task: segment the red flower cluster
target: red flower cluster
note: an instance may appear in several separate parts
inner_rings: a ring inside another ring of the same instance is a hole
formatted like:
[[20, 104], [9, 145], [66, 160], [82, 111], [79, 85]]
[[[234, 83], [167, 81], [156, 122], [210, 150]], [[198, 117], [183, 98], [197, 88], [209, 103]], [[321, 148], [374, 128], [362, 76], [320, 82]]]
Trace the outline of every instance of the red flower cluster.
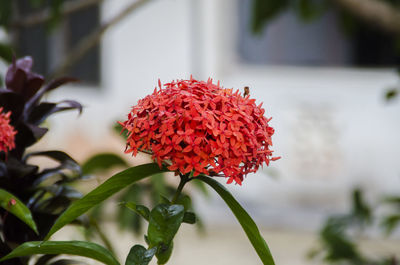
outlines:
[[15, 146], [15, 136], [17, 132], [14, 129], [9, 123], [10, 123], [10, 118], [11, 112], [3, 113], [2, 114], [3, 109], [4, 108], [0, 107], [0, 151], [2, 151], [6, 153], [16, 147]]
[[268, 165], [270, 160], [276, 160], [278, 157], [271, 157], [272, 151], [268, 148], [272, 145], [271, 138], [275, 130], [268, 125], [269, 120], [263, 116], [265, 111], [260, 105], [256, 106], [255, 99], [241, 96], [237, 90], [234, 94], [232, 89], [224, 89], [217, 85], [213, 84], [211, 79], [206, 82], [190, 79], [167, 83], [163, 90], [159, 80], [159, 89], [156, 88], [152, 94], [140, 100], [128, 115], [128, 119], [121, 124], [128, 133], [126, 154], [132, 152], [135, 157], [138, 151], [151, 152], [154, 160], [160, 165], [166, 163], [169, 169], [177, 173], [184, 174], [194, 171], [194, 176], [201, 174], [215, 176], [221, 173], [228, 178], [228, 183], [234, 182], [241, 184], [244, 176], [251, 172], [256, 172], [264, 162]]

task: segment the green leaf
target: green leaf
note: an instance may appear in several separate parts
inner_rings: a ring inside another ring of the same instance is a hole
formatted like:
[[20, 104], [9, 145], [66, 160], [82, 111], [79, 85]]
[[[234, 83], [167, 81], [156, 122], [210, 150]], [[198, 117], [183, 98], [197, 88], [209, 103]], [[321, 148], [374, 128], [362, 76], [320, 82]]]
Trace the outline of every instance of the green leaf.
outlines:
[[177, 205], [159, 204], [151, 211], [150, 216], [147, 236], [148, 234], [149, 247], [157, 247], [158, 249], [156, 255], [159, 264], [165, 264], [169, 259], [172, 253], [173, 243], [172, 241], [180, 226], [183, 220], [184, 214], [184, 207], [181, 205]]
[[226, 203], [229, 207], [241, 225], [243, 229], [257, 253], [264, 265], [275, 265], [274, 261], [268, 246], [265, 241], [261, 235], [257, 226], [253, 220], [240, 204], [236, 200], [229, 191], [225, 189], [225, 187], [215, 180], [209, 177], [199, 176], [194, 179], [197, 179], [203, 181], [212, 187], [221, 197]]
[[173, 241], [171, 241], [168, 245], [164, 245], [162, 244], [157, 250], [156, 256], [157, 258], [158, 264], [166, 264], [170, 258], [171, 257], [174, 245]]
[[13, 0], [2, 0], [0, 6], [1, 4], [0, 13], [0, 26], [8, 26], [13, 12], [12, 13]]
[[196, 217], [195, 213], [191, 212], [185, 212], [183, 219], [183, 221], [182, 222], [190, 224], [195, 224], [196, 222]]
[[341, 216], [337, 217], [332, 217], [328, 219], [320, 233], [320, 237], [323, 243], [325, 252], [325, 260], [333, 263], [338, 262], [345, 260], [350, 261], [350, 264], [364, 264], [362, 256], [358, 250], [357, 245], [352, 241], [351, 237], [348, 236], [345, 231], [349, 224], [349, 218], [346, 216]]
[[[117, 216], [117, 221], [121, 229], [125, 229], [127, 228], [132, 230], [138, 236], [142, 234], [143, 219], [138, 215], [131, 213], [131, 210], [125, 207], [118, 207]], [[141, 203], [143, 199], [143, 193], [146, 192], [145, 188], [143, 183], [136, 183], [125, 189], [123, 193], [116, 199], [119, 201], [126, 202], [130, 202]]]
[[393, 232], [396, 227], [400, 224], [400, 214], [394, 214], [385, 217], [382, 222], [382, 226], [385, 228], [386, 232], [388, 235]]
[[128, 165], [126, 161], [119, 156], [115, 154], [111, 153], [101, 153], [93, 156], [83, 163], [82, 168], [83, 174], [86, 175], [95, 173], [99, 171], [102, 171], [111, 169], [111, 168], [119, 166], [128, 167]]
[[28, 207], [20, 201], [17, 197], [3, 189], [0, 189], [0, 206], [17, 217], [26, 224], [33, 230], [34, 230], [37, 235], [38, 233], [37, 227], [34, 221], [31, 213]]
[[303, 20], [303, 22], [310, 22], [322, 16], [328, 8], [328, 3], [327, 1], [315, 0], [299, 0], [294, 3], [294, 8], [299, 18]]
[[17, 257], [28, 256], [36, 254], [65, 254], [81, 256], [91, 258], [101, 262], [108, 265], [120, 265], [119, 263], [108, 250], [101, 246], [97, 244], [89, 242], [79, 241], [49, 241], [45, 242], [39, 241], [30, 241], [32, 242], [27, 242], [19, 246], [6, 256], [0, 259], [0, 262], [13, 258]]
[[191, 199], [188, 195], [184, 194], [180, 194], [180, 195], [177, 200], [176, 203], [176, 204], [180, 204], [180, 205], [184, 206], [185, 211], [190, 210], [192, 208], [192, 204]]
[[102, 184], [79, 200], [74, 202], [57, 220], [46, 236], [44, 240], [48, 240], [51, 235], [53, 234], [65, 225], [71, 222], [91, 208], [97, 205], [117, 192], [126, 187], [151, 175], [158, 173], [168, 171], [165, 169], [160, 169], [156, 163], [151, 163], [142, 165], [141, 165], [127, 169], [114, 175]]
[[148, 265], [151, 260], [155, 254], [157, 250], [157, 248], [155, 247], [148, 250], [144, 247], [140, 245], [134, 245], [131, 249], [128, 255], [126, 260], [125, 265]]
[[[91, 236], [90, 233], [96, 233], [103, 243], [104, 246], [109, 250], [111, 254], [115, 255], [115, 251], [113, 246], [110, 240], [103, 231], [103, 229], [99, 226], [99, 222], [95, 219], [89, 216], [89, 222], [85, 228], [84, 233], [86, 233], [85, 238], [86, 241], [90, 241], [90, 237], [94, 235], [92, 234]], [[82, 216], [80, 219], [84, 217], [86, 216]]]
[[400, 197], [396, 196], [389, 196], [385, 198], [384, 198], [383, 202], [387, 204], [390, 204], [391, 205], [400, 207]]
[[144, 239], [147, 244], [149, 245], [150, 243], [147, 235], [144, 235]]
[[62, 18], [61, 11], [64, 1], [62, 0], [51, 0], [50, 3], [51, 14], [50, 18], [47, 22], [47, 30], [49, 30], [50, 31], [55, 29], [58, 25], [60, 22]]
[[138, 214], [148, 221], [149, 219], [150, 214], [150, 210], [145, 206], [141, 205], [138, 205], [132, 202], [126, 202], [128, 203], [124, 203], [124, 206]]
[[353, 219], [360, 223], [362, 225], [366, 223], [370, 223], [372, 220], [371, 207], [365, 202], [362, 190], [358, 189], [354, 189], [352, 194], [353, 198], [352, 205], [352, 211], [351, 215]]
[[274, 18], [280, 14], [289, 7], [290, 1], [288, 0], [253, 0], [252, 9], [252, 19], [251, 24], [252, 32], [256, 34], [261, 34], [265, 26]]
[[171, 203], [169, 199], [164, 196], [160, 195], [160, 203], [166, 204], [170, 204]]
[[148, 231], [148, 238], [150, 243], [150, 247], [157, 246], [161, 243], [169, 243], [173, 239], [181, 224], [183, 220], [184, 212], [184, 207], [181, 205], [175, 205], [159, 204], [151, 211], [150, 215]]
[[11, 45], [3, 43], [0, 43], [0, 58], [4, 59], [7, 63], [11, 63], [12, 61], [13, 51]]

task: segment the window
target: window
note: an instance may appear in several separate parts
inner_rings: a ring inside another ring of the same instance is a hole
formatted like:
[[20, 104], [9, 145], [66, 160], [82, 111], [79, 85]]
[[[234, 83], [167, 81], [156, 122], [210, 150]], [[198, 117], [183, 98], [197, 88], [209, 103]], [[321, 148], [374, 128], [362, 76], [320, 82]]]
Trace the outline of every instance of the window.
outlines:
[[[51, 30], [47, 29], [45, 24], [36, 25], [29, 27], [21, 28], [17, 34], [18, 51], [17, 52], [19, 56], [30, 55], [34, 58], [34, 71], [47, 75], [53, 72], [56, 68], [64, 59], [75, 45], [86, 36], [94, 29], [98, 27], [100, 19], [100, 9], [98, 5], [94, 5], [84, 9], [80, 10], [68, 16], [60, 22], [55, 29]], [[69, 75], [78, 78], [84, 83], [95, 86], [100, 84], [100, 47], [97, 45], [81, 58], [65, 75]], [[27, 1], [19, 1], [20, 14], [22, 15], [34, 12]]]
[[290, 65], [341, 66], [395, 66], [399, 61], [398, 51], [396, 49], [396, 40], [393, 36], [383, 33], [379, 30], [367, 27], [362, 24], [351, 30], [342, 25], [343, 21], [333, 9], [327, 12], [321, 18], [308, 22], [303, 22], [291, 11], [285, 11], [267, 25], [261, 35], [254, 35], [250, 30], [251, 7], [252, 1], [239, 0], [239, 23], [238, 48], [240, 60], [244, 63], [255, 64]]

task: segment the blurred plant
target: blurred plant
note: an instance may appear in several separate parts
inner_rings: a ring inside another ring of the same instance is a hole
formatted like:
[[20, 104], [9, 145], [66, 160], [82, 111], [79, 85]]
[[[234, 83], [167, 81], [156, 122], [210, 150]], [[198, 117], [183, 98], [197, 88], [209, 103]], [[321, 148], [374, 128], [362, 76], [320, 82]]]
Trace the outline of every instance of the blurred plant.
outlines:
[[391, 234], [400, 224], [400, 197], [398, 196], [388, 196], [388, 197], [384, 199], [383, 204], [390, 207], [390, 209], [389, 213], [385, 215], [381, 223], [382, 226], [385, 230], [386, 234]]
[[252, 0], [251, 18], [249, 22], [249, 27], [255, 35], [264, 35], [266, 26], [283, 13], [293, 13], [301, 22], [308, 23], [318, 21], [322, 21], [323, 17], [330, 17], [334, 16], [334, 20], [345, 34], [348, 44], [349, 58], [349, 63], [353, 65], [375, 67], [379, 66], [398, 65], [400, 58], [400, 9], [398, 0]]
[[[370, 229], [378, 225], [387, 236], [391, 235], [400, 224], [400, 196], [388, 196], [381, 201], [380, 200], [374, 208], [368, 205], [363, 198], [362, 190], [356, 188], [353, 192], [352, 207], [351, 212], [345, 215], [329, 217], [320, 232], [319, 236], [321, 247], [310, 252], [310, 258], [323, 258], [327, 263], [338, 264], [343, 264], [392, 265], [400, 265], [398, 253], [394, 254], [390, 257], [376, 258], [372, 259], [360, 251], [358, 247], [359, 243], [359, 238], [363, 235]], [[387, 101], [393, 100], [398, 97], [399, 87], [394, 87], [386, 91], [385, 96]], [[372, 214], [382, 208], [386, 208], [385, 214], [382, 215]], [[400, 74], [399, 68], [396, 74]]]
[[360, 238], [368, 231], [372, 228], [377, 221], [386, 231], [389, 235], [400, 222], [400, 197], [391, 197], [384, 200], [380, 206], [384, 206], [388, 203], [397, 206], [396, 211], [383, 217], [383, 221], [379, 218], [373, 215], [373, 208], [364, 201], [362, 192], [359, 188], [353, 191], [352, 208], [348, 214], [329, 217], [319, 234], [319, 238], [321, 246], [309, 252], [310, 258], [321, 259], [330, 264], [372, 265], [396, 265], [400, 264], [396, 253], [389, 257], [373, 258], [361, 252], [358, 247]]
[[[47, 241], [51, 235], [83, 214], [114, 194], [134, 184], [138, 187], [137, 182], [151, 176], [159, 181], [159, 174], [169, 171], [174, 172], [181, 179], [177, 188], [170, 194], [168, 185], [152, 182], [159, 200], [151, 209], [134, 201], [126, 201], [121, 203], [148, 222], [147, 233], [144, 237], [148, 247], [136, 244], [132, 247], [125, 261], [125, 265], [148, 265], [155, 255], [159, 265], [167, 263], [173, 251], [173, 240], [182, 223], [192, 224], [196, 223], [196, 214], [191, 211], [190, 197], [182, 192], [185, 185], [190, 182], [199, 182], [207, 184], [217, 192], [230, 208], [245, 232], [263, 264], [273, 265], [274, 261], [267, 245], [253, 220], [235, 199], [214, 177], [224, 177], [230, 182], [241, 184], [245, 175], [250, 172], [255, 172], [260, 165], [279, 158], [272, 157], [271, 140], [274, 130], [268, 125], [269, 119], [264, 116], [265, 110], [255, 104], [255, 100], [228, 89], [224, 89], [210, 81], [206, 82], [191, 79], [167, 83], [163, 89], [159, 82], [159, 89], [155, 89], [154, 93], [139, 101], [138, 105], [134, 106], [125, 122], [120, 123], [128, 133], [126, 152], [135, 155], [139, 152], [151, 154], [156, 163], [145, 164], [129, 168], [114, 175], [79, 200], [74, 202], [57, 220], [44, 239], [46, 242], [36, 241], [28, 242], [15, 249], [0, 261], [22, 256], [36, 254], [69, 254], [89, 257], [110, 265], [120, 265], [109, 250], [94, 243], [82, 241]], [[102, 154], [89, 160], [85, 165], [86, 170], [95, 168], [94, 160], [110, 159], [109, 154]], [[129, 191], [143, 197], [143, 190], [134, 189]], [[112, 157], [116, 164], [123, 164], [120, 159]], [[132, 193], [126, 194], [131, 200]], [[163, 187], [164, 191], [155, 186]]]
[[[1, 234], [0, 241], [0, 255], [4, 256], [17, 246], [27, 241], [42, 240], [49, 230], [53, 223], [68, 206], [73, 201], [80, 198], [81, 194], [68, 185], [82, 177], [80, 165], [67, 154], [58, 150], [28, 152], [27, 148], [36, 143], [47, 133], [48, 129], [41, 126], [49, 116], [59, 112], [76, 109], [81, 113], [82, 107], [77, 101], [67, 100], [55, 103], [41, 100], [44, 95], [64, 84], [75, 80], [71, 78], [61, 78], [52, 81], [43, 86], [44, 82], [43, 77], [31, 71], [33, 62], [30, 57], [15, 60], [8, 69], [5, 79], [5, 88], [0, 88], [0, 107], [2, 114], [0, 114], [0, 202], [2, 209], [0, 209], [0, 230]], [[45, 157], [56, 162], [57, 166], [45, 168], [30, 163], [30, 159], [36, 157]], [[18, 258], [7, 262], [9, 264], [26, 264], [27, 259]], [[49, 259], [55, 256], [47, 256], [40, 260]]]
[[328, 11], [333, 9], [339, 12], [339, 16], [342, 24], [347, 31], [353, 31], [366, 24], [371, 28], [380, 28], [381, 31], [390, 32], [396, 36], [400, 31], [400, 24], [399, 20], [400, 14], [400, 1], [396, 0], [385, 0], [381, 1], [377, 0], [317, 0], [297, 0], [293, 1], [289, 0], [253, 0], [252, 19], [251, 23], [253, 32], [260, 33], [269, 22], [284, 11], [289, 9], [294, 11], [299, 18], [306, 22], [312, 21], [320, 17]]
[[[395, 86], [394, 86], [386, 90], [385, 97], [385, 98], [387, 101], [391, 101], [397, 98], [399, 93], [400, 89], [399, 85]], [[400, 77], [400, 68], [397, 68], [397, 76]]]

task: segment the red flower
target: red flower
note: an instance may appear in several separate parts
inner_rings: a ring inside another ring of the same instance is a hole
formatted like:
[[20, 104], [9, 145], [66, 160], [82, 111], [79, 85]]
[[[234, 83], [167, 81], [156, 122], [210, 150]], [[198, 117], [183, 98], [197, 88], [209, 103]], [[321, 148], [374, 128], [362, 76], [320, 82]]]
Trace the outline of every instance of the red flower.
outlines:
[[159, 89], [156, 88], [152, 94], [140, 100], [137, 105], [133, 107], [126, 121], [120, 123], [128, 133], [126, 154], [132, 152], [135, 156], [139, 150], [152, 152], [152, 157], [159, 165], [163, 163], [167, 164], [169, 169], [181, 174], [186, 174], [193, 171], [195, 176], [202, 174], [214, 176], [222, 174], [228, 178], [228, 183], [234, 182], [241, 184], [244, 176], [252, 172], [256, 172], [264, 162], [268, 165], [270, 161], [278, 159], [272, 156], [272, 151], [268, 148], [272, 145], [271, 138], [274, 132], [273, 128], [268, 125], [269, 120], [264, 115], [265, 110], [255, 104], [255, 99], [241, 96], [237, 90], [234, 94], [232, 89], [224, 89], [217, 85], [213, 84], [211, 79], [206, 82], [190, 79], [167, 83], [163, 90], [159, 81]]
[[11, 112], [3, 113], [2, 114], [3, 109], [4, 108], [0, 107], [0, 151], [2, 151], [6, 153], [16, 147], [15, 146], [15, 136], [17, 132], [13, 129], [15, 128], [9, 124], [10, 122], [10, 118]]

